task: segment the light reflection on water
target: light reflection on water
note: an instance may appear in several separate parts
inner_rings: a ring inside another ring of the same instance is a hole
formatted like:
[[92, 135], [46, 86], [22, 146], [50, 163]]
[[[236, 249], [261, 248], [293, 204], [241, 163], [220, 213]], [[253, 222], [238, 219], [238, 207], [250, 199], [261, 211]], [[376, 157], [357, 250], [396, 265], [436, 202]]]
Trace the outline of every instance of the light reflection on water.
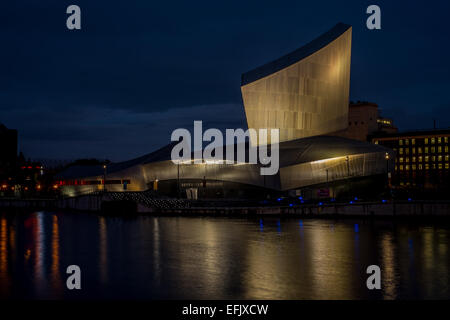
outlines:
[[[100, 299], [107, 298], [174, 299], [372, 299], [423, 298], [449, 299], [449, 255], [450, 225], [441, 222], [417, 224], [402, 222], [359, 220], [325, 220], [262, 218], [254, 219], [155, 217], [117, 218], [86, 214], [36, 212], [28, 214], [12, 214], [0, 213], [0, 298], [69, 299], [73, 298]], [[77, 292], [65, 289], [66, 267], [73, 264], [80, 265], [82, 272], [82, 290]], [[378, 264], [382, 271], [382, 291], [370, 291], [366, 289], [366, 267], [372, 264]]]

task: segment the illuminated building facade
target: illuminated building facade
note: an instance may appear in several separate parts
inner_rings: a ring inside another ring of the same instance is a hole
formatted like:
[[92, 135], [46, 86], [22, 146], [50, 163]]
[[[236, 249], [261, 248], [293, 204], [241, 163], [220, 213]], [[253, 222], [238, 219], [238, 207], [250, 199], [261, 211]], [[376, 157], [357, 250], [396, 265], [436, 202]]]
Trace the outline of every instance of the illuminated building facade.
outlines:
[[352, 30], [351, 26], [340, 23], [324, 34], [303, 47], [293, 52], [242, 75], [241, 89], [248, 127], [256, 129], [265, 128], [269, 129], [280, 128], [280, 142], [313, 136], [322, 135], [345, 129], [347, 125], [350, 76], [351, 48], [351, 40]]
[[[59, 175], [59, 184], [64, 195], [73, 196], [98, 191], [143, 191], [151, 189], [165, 195], [187, 197], [194, 195], [205, 198], [238, 198], [263, 197], [267, 195], [306, 195], [310, 198], [323, 197], [336, 197], [343, 193], [353, 194], [366, 188], [373, 193], [377, 186], [385, 187], [387, 172], [391, 170], [394, 156], [392, 150], [369, 143], [326, 134], [346, 129], [348, 125], [348, 106], [351, 48], [351, 26], [340, 23], [320, 37], [290, 54], [242, 75], [241, 88], [248, 127], [255, 129], [280, 128], [279, 161], [279, 171], [276, 175], [264, 176], [260, 174], [261, 165], [235, 161], [231, 164], [187, 161], [189, 163], [173, 163], [170, 158], [173, 143], [145, 156], [120, 163], [110, 164], [105, 168], [99, 165], [87, 167], [71, 166]], [[245, 149], [248, 157], [249, 147], [256, 145], [251, 141], [246, 143]]]
[[449, 148], [450, 130], [445, 130], [417, 131], [375, 136], [372, 141], [376, 144], [385, 146], [394, 150], [396, 154], [393, 179], [393, 184], [401, 187], [421, 190], [426, 189], [437, 189], [441, 190], [448, 189], [450, 184], [450, 169]]

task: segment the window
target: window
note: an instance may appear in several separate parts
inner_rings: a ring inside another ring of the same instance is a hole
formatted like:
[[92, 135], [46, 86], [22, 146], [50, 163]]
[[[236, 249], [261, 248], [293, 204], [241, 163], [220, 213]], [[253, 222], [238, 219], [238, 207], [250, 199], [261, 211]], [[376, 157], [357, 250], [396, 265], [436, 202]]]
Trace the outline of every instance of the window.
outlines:
[[435, 146], [431, 147], [431, 153], [435, 153], [435, 147], [433, 147]]
[[449, 155], [445, 155], [445, 161], [449, 161]]
[[412, 157], [412, 162], [416, 162], [416, 157]]
[[399, 150], [399, 154], [403, 154], [403, 148], [400, 148]]
[[445, 146], [444, 150], [445, 148], [445, 153], [448, 153], [448, 146]]
[[376, 140], [375, 139], [374, 144], [378, 144], [378, 140]]
[[425, 144], [428, 144], [429, 140], [428, 138], [425, 138], [424, 142], [425, 140]]
[[442, 157], [440, 154], [438, 157], [438, 161], [441, 162], [442, 161]]
[[405, 160], [405, 162], [409, 162], [410, 158], [409, 160], [409, 157], [406, 157]]
[[445, 169], [449, 169], [449, 163], [445, 163]]
[[409, 170], [410, 169], [409, 165], [405, 165], [405, 170]]
[[443, 169], [443, 167], [442, 163], [439, 163], [438, 166], [439, 169]]
[[416, 152], [416, 148], [412, 148], [412, 154], [415, 154]]
[[441, 142], [442, 144], [442, 138], [440, 137], [437, 138], [438, 140], [439, 145]]
[[422, 156], [419, 156], [418, 158], [418, 162], [422, 162]]
[[405, 151], [408, 156], [409, 154], [409, 148], [406, 148]]
[[416, 170], [416, 165], [414, 163], [412, 166], [412, 170]]
[[399, 158], [399, 162], [403, 163], [404, 159], [405, 158], [401, 157]]
[[425, 156], [425, 162], [429, 162], [429, 156]]
[[409, 145], [409, 139], [405, 139], [405, 145]]
[[448, 137], [444, 137], [444, 142], [447, 143], [448, 143]]
[[432, 162], [435, 162], [436, 160], [436, 156], [432, 156]]
[[433, 136], [431, 139], [431, 144], [435, 144], [435, 139]]
[[411, 142], [412, 145], [415, 145], [415, 139], [412, 139]]
[[418, 166], [419, 170], [422, 170], [423, 168], [422, 164], [419, 164]]
[[425, 147], [425, 153], [428, 153], [429, 150], [428, 147]]
[[401, 138], [399, 141], [399, 145], [403, 145], [403, 140]]
[[425, 170], [429, 170], [429, 164], [425, 164]]
[[438, 146], [438, 153], [442, 153], [442, 147], [440, 146]]
[[418, 153], [421, 154], [422, 154], [422, 148], [420, 147], [418, 147]]
[[403, 165], [398, 166], [400, 167], [400, 171], [403, 171]]

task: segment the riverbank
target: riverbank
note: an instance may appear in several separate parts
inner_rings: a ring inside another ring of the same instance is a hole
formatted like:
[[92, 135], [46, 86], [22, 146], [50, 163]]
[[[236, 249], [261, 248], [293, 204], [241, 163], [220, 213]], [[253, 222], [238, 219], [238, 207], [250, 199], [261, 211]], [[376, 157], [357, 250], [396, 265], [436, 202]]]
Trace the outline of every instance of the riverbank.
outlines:
[[280, 206], [240, 206], [202, 207], [196, 206], [195, 202], [187, 202], [185, 207], [181, 206], [176, 202], [177, 206], [171, 206], [173, 199], [158, 199], [158, 207], [153, 207], [137, 202], [115, 200], [114, 196], [108, 193], [104, 194], [87, 195], [63, 199], [30, 199], [0, 198], [0, 208], [18, 210], [22, 209], [47, 210], [64, 210], [111, 213], [113, 207], [116, 214], [120, 212], [123, 206], [123, 212], [141, 214], [193, 216], [191, 215], [210, 216], [307, 216], [313, 217], [346, 216], [366, 216], [379, 217], [411, 216], [430, 217], [435, 216], [450, 217], [450, 201], [445, 200], [437, 201], [393, 201], [338, 203], [331, 202], [327, 203]]

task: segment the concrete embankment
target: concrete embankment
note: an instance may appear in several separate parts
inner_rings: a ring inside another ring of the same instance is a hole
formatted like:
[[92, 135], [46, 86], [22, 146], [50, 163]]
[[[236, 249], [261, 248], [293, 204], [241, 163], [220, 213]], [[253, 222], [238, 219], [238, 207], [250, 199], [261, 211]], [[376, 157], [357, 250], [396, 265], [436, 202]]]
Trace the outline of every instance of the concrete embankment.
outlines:
[[[153, 208], [137, 203], [135, 207], [136, 213], [149, 214], [174, 215], [213, 215], [234, 216], [245, 215], [276, 215], [289, 216], [298, 215], [315, 217], [328, 216], [446, 216], [450, 216], [450, 201], [392, 201], [384, 203], [378, 202], [359, 202], [351, 204], [347, 203], [325, 203], [321, 205], [313, 204], [315, 205], [273, 206], [249, 207], [195, 207], [194, 203], [190, 207], [184, 208]], [[48, 210], [62, 210], [66, 209], [79, 211], [98, 212], [104, 211], [106, 202], [115, 205], [114, 199], [107, 194], [86, 195], [77, 197], [62, 199], [12, 199], [0, 198], [0, 208]], [[128, 210], [124, 210], [123, 215], [127, 214]]]

